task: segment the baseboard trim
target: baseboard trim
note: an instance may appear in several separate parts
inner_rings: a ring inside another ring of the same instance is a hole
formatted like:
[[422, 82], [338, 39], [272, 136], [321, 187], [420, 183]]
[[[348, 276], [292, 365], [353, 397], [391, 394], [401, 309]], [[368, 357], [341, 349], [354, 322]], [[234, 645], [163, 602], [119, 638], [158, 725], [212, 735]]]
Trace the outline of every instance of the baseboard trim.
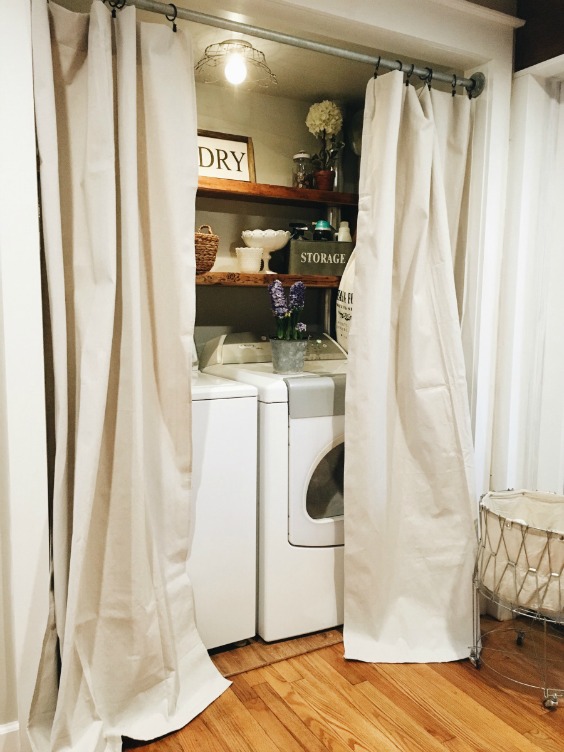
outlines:
[[19, 732], [20, 728], [18, 721], [12, 722], [0, 725], [0, 752], [19, 752], [20, 748], [20, 736]]
[[4, 735], [15, 732], [19, 731], [19, 721], [14, 721], [9, 723], [3, 724], [0, 725], [0, 735]]

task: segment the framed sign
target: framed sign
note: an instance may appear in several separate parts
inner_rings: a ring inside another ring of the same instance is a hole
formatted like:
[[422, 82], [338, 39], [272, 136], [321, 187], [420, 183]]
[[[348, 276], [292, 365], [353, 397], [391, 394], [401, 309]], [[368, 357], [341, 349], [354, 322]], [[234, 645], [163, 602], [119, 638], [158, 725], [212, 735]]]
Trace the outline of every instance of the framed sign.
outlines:
[[199, 167], [198, 174], [202, 176], [251, 182], [256, 182], [253, 146], [250, 137], [226, 134], [210, 131], [198, 130], [198, 161]]

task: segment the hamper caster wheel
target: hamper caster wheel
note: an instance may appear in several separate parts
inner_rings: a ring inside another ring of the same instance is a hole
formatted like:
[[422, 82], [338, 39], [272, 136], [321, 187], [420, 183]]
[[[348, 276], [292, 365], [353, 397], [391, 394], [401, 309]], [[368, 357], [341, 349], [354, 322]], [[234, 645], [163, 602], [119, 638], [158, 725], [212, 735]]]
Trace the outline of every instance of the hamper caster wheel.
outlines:
[[524, 643], [525, 636], [525, 632], [523, 631], [518, 631], [517, 633], [516, 640], [516, 644], [521, 647]]
[[476, 669], [480, 669], [482, 664], [481, 665], [481, 660], [479, 656], [475, 650], [472, 650], [469, 659], [471, 663]]
[[543, 704], [546, 709], [553, 710], [557, 708], [559, 703], [558, 696], [555, 694], [549, 694], [551, 695], [546, 695], [543, 701]]

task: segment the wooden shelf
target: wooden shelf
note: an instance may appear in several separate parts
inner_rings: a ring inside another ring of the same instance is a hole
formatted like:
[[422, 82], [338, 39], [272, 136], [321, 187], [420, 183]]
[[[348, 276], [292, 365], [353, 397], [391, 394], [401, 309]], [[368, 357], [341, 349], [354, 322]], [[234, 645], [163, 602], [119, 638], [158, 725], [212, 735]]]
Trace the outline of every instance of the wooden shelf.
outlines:
[[309, 206], [358, 206], [358, 195], [333, 191], [324, 191], [313, 189], [298, 189], [289, 187], [204, 177], [199, 177], [197, 196], [215, 198], [236, 199], [255, 202], [270, 203], [282, 203], [290, 205]]
[[341, 278], [337, 276], [320, 276], [277, 274], [246, 274], [235, 272], [209, 272], [205, 274], [196, 276], [196, 284], [202, 286], [261, 287], [265, 287], [276, 279], [280, 280], [284, 287], [288, 287], [297, 281], [303, 281], [306, 287], [315, 288], [337, 288]]
[[[204, 177], [199, 177], [197, 196], [203, 198], [209, 198], [246, 201], [257, 203], [283, 204], [292, 206], [313, 207], [350, 207], [356, 217], [359, 195], [334, 191], [324, 191], [313, 189], [296, 189], [290, 187]], [[265, 287], [278, 278], [286, 288], [290, 286], [300, 279], [307, 287], [324, 289], [337, 288], [340, 282], [340, 276], [308, 276], [281, 274], [244, 274], [236, 272], [210, 272], [196, 277], [196, 285], [203, 286], [245, 287]]]

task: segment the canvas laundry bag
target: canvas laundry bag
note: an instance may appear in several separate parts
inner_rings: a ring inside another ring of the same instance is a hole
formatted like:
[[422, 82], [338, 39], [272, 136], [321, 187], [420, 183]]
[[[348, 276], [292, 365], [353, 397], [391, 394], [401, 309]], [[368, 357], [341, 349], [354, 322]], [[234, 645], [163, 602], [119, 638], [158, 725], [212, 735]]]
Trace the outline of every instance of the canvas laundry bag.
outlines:
[[352, 318], [353, 302], [353, 294], [355, 271], [355, 265], [356, 247], [350, 256], [341, 279], [338, 290], [336, 306], [336, 338], [338, 343], [344, 350], [348, 352], [348, 337]]

